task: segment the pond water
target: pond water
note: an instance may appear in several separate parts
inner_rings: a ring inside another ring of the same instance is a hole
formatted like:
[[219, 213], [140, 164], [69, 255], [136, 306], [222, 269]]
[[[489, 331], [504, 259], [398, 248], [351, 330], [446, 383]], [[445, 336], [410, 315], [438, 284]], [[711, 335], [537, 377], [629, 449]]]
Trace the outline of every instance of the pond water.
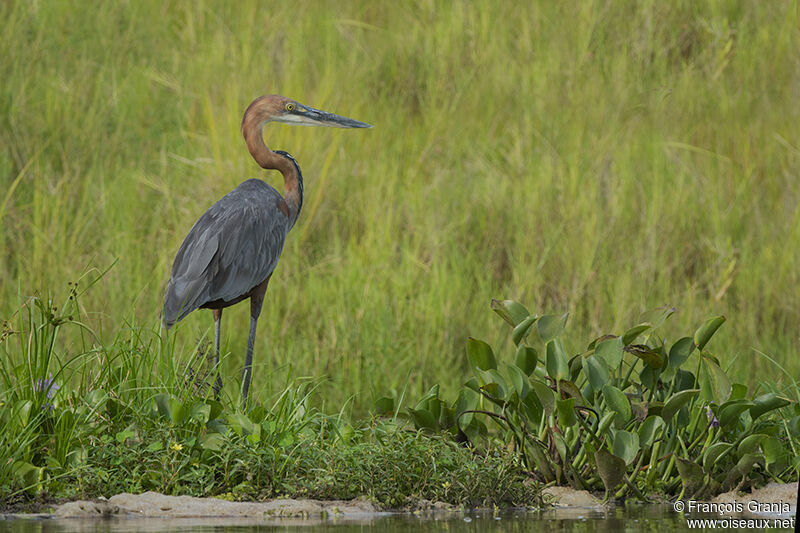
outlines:
[[265, 520], [220, 518], [190, 519], [121, 519], [18, 519], [0, 520], [0, 533], [79, 532], [87, 533], [148, 531], [161, 533], [176, 532], [227, 532], [248, 533], [264, 531], [283, 531], [290, 532], [323, 531], [337, 533], [378, 531], [392, 533], [411, 531], [459, 533], [484, 532], [500, 533], [511, 532], [543, 532], [552, 530], [598, 532], [623, 532], [656, 531], [660, 533], [675, 531], [709, 531], [713, 529], [751, 531], [755, 529], [766, 531], [792, 530], [764, 526], [776, 523], [739, 523], [740, 528], [732, 528], [731, 521], [717, 523], [716, 528], [706, 524], [690, 524], [688, 520], [719, 519], [716, 515], [687, 515], [676, 513], [670, 505], [629, 505], [604, 511], [584, 509], [565, 509], [542, 511], [512, 511], [495, 515], [485, 512], [403, 514], [384, 514], [323, 520], [307, 519], [277, 519]]

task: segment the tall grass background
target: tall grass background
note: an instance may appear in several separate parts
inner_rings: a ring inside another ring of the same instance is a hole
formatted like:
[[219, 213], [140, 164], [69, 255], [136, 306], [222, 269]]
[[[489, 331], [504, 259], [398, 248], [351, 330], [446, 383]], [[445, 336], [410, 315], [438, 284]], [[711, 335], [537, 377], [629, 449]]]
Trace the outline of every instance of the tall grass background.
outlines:
[[[282, 189], [280, 175], [260, 170], [247, 152], [239, 130], [241, 114], [252, 98], [271, 92], [376, 125], [372, 130], [340, 130], [269, 125], [264, 129], [267, 145], [293, 153], [305, 173], [306, 201], [269, 288], [256, 342], [254, 394], [263, 396], [284, 383], [286, 373], [331, 377], [323, 396], [336, 404], [353, 395], [363, 408], [372, 397], [409, 387], [416, 392], [435, 382], [454, 388], [467, 374], [464, 345], [469, 334], [503, 347], [508, 330], [489, 310], [490, 298], [514, 298], [538, 312], [571, 312], [569, 329], [580, 339], [625, 329], [647, 308], [668, 304], [679, 309], [667, 331], [684, 331], [719, 313], [730, 319], [710, 348], [743, 382], [786, 379], [760, 351], [797, 376], [800, 310], [800, 45], [795, 2], [353, 2], [6, 2], [0, 4], [0, 271], [0, 318], [11, 318], [28, 294], [67, 291], [67, 282], [86, 284], [113, 263], [113, 267], [81, 299], [83, 321], [110, 343], [132, 324], [157, 326], [164, 289], [176, 250], [198, 215], [246, 178], [259, 177]], [[222, 319], [225, 389], [235, 390], [246, 342], [248, 305], [227, 309]], [[176, 353], [186, 353], [210, 331], [211, 313], [199, 310], [174, 329]], [[57, 338], [64, 358], [87, 347], [76, 329]]]

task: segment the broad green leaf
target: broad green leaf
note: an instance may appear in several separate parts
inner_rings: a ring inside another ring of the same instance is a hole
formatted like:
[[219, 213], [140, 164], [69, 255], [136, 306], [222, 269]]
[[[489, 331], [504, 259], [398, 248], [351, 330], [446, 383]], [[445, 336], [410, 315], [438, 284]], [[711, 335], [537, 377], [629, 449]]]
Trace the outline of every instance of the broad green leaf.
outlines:
[[719, 457], [733, 446], [732, 444], [724, 442], [717, 442], [707, 448], [703, 454], [703, 466], [706, 472], [711, 473]]
[[497, 399], [501, 399], [505, 398], [508, 387], [505, 380], [498, 371], [491, 369], [493, 370], [482, 371], [478, 371], [478, 376], [482, 383], [481, 389]]
[[730, 395], [731, 389], [730, 381], [724, 371], [713, 361], [709, 357], [702, 356], [702, 369], [700, 383], [703, 396], [706, 401], [721, 404], [725, 402]]
[[190, 410], [190, 418], [195, 421], [201, 424], [205, 424], [209, 421], [211, 412], [211, 406], [203, 401], [198, 401], [193, 403]]
[[773, 464], [785, 458], [787, 454], [780, 440], [775, 437], [768, 437], [761, 442], [761, 446], [767, 465]]
[[608, 407], [616, 413], [615, 422], [616, 427], [621, 427], [630, 420], [632, 415], [630, 403], [628, 399], [622, 391], [612, 385], [606, 384], [602, 389], [602, 393]]
[[750, 415], [754, 420], [764, 414], [770, 411], [784, 407], [790, 404], [791, 402], [775, 393], [766, 393], [752, 400], [755, 405], [750, 409]]
[[257, 431], [256, 426], [247, 416], [242, 413], [233, 413], [228, 416], [228, 421], [233, 431], [240, 436], [246, 436], [254, 434], [258, 431], [260, 432], [260, 427]]
[[755, 405], [753, 402], [745, 400], [730, 400], [722, 405], [719, 409], [719, 414], [718, 421], [721, 427], [727, 429], [735, 426], [738, 422], [741, 414], [748, 410]]
[[665, 425], [664, 420], [659, 416], [652, 415], [647, 417], [639, 428], [638, 432], [640, 445], [644, 448], [645, 447], [651, 446], [654, 441], [660, 433], [664, 429]]
[[544, 411], [541, 403], [536, 393], [532, 394], [528, 394], [522, 402], [522, 414], [528, 418], [528, 421], [537, 426], [541, 421]]
[[688, 389], [673, 394], [666, 402], [661, 412], [661, 416], [665, 422], [669, 423], [674, 415], [687, 403], [699, 393], [701, 389]]
[[554, 391], [544, 383], [537, 380], [531, 381], [531, 386], [543, 409], [548, 416], [553, 413], [555, 405], [555, 398]]
[[704, 477], [704, 473], [701, 466], [692, 461], [676, 455], [676, 460], [675, 464], [682, 482], [684, 492], [687, 497], [693, 497], [698, 490], [703, 486]]
[[559, 339], [555, 339], [548, 342], [546, 348], [546, 367], [548, 375], [557, 381], [563, 379], [568, 379], [569, 375], [569, 369], [562, 343]]
[[626, 464], [631, 464], [635, 459], [639, 451], [639, 434], [623, 430], [618, 430], [614, 432], [613, 449], [613, 453], [624, 460]]
[[610, 375], [605, 360], [593, 354], [585, 359], [584, 365], [589, 383], [594, 391], [601, 391], [605, 384], [609, 383]]
[[[457, 399], [454, 410], [457, 417], [466, 411], [470, 411], [476, 409], [479, 403], [480, 395], [470, 388], [462, 388]], [[472, 421], [474, 414], [472, 413], [468, 413], [458, 418], [458, 423], [461, 428], [468, 426]]]
[[622, 481], [626, 468], [626, 464], [625, 460], [603, 449], [599, 449], [594, 456], [596, 465], [597, 465], [598, 474], [603, 482], [607, 495], [612, 493]]
[[625, 351], [643, 360], [648, 366], [659, 369], [663, 366], [663, 360], [662, 355], [645, 345], [631, 344], [625, 348]]
[[376, 414], [380, 415], [391, 414], [395, 412], [395, 406], [394, 399], [387, 397], [380, 397], [375, 402], [375, 410]]
[[[164, 448], [162, 442], [158, 441], [154, 441], [146, 447], [146, 451], [153, 452], [160, 451]], [[217, 434], [213, 434], [218, 436], [220, 436]]]
[[699, 328], [696, 331], [694, 335], [694, 343], [701, 351], [719, 328], [726, 320], [724, 316], [718, 316], [707, 321]]
[[523, 399], [527, 395], [529, 390], [528, 383], [528, 377], [515, 365], [503, 365], [510, 382], [520, 399]]
[[744, 438], [739, 444], [737, 448], [737, 455], [741, 458], [748, 454], [751, 454], [756, 452], [760, 443], [768, 436], [763, 434], [751, 434]]
[[470, 364], [473, 369], [485, 370], [496, 369], [497, 367], [495, 356], [491, 347], [483, 341], [470, 337], [467, 341], [467, 354]]
[[552, 433], [553, 442], [558, 453], [562, 463], [566, 463], [569, 459], [568, 447], [566, 442], [564, 438], [561, 434], [557, 432]]
[[678, 368], [684, 364], [695, 348], [694, 340], [689, 337], [683, 337], [674, 343], [671, 348], [669, 354], [669, 365], [675, 368]]
[[729, 400], [734, 400], [745, 399], [747, 394], [748, 387], [746, 385], [739, 383], [733, 383], [731, 393]]
[[170, 401], [171, 399], [170, 395], [162, 393], [163, 394], [157, 394], [154, 398], [154, 402], [156, 406], [158, 413], [161, 417], [173, 422], [172, 406], [174, 404]]
[[616, 369], [621, 363], [623, 356], [623, 349], [624, 345], [621, 337], [616, 337], [612, 339], [607, 339], [598, 343], [595, 348], [595, 355], [604, 360], [610, 369]]
[[224, 442], [224, 437], [219, 433], [210, 433], [205, 435], [200, 438], [200, 445], [203, 450], [219, 451], [222, 449]]
[[116, 433], [115, 438], [117, 443], [124, 443], [124, 441], [135, 436], [135, 430], [127, 429]]
[[502, 301], [493, 299], [491, 302], [491, 308], [510, 325], [513, 327], [517, 325], [530, 315], [527, 309], [521, 304], [512, 300], [504, 300]]
[[433, 431], [438, 431], [438, 425], [436, 419], [430, 411], [423, 409], [409, 409], [409, 411], [415, 424], [418, 429], [427, 429]]
[[532, 329], [535, 322], [536, 322], [537, 318], [536, 316], [529, 316], [517, 325], [514, 328], [512, 332], [512, 339], [515, 345], [519, 345], [525, 340]]
[[623, 344], [627, 346], [628, 345], [634, 342], [635, 339], [646, 332], [652, 329], [652, 323], [646, 322], [635, 326], [626, 331], [621, 337]]
[[538, 363], [538, 351], [532, 347], [521, 345], [517, 349], [515, 359], [515, 365], [529, 377], [535, 370]]
[[575, 405], [575, 398], [568, 398], [564, 400], [557, 400], [556, 402], [559, 424], [562, 429], [565, 429], [574, 425], [577, 424], [577, 420], [574, 409]]
[[542, 342], [547, 343], [560, 335], [564, 332], [568, 316], [568, 312], [560, 316], [554, 315], [546, 315], [539, 318], [537, 322], [537, 328]]

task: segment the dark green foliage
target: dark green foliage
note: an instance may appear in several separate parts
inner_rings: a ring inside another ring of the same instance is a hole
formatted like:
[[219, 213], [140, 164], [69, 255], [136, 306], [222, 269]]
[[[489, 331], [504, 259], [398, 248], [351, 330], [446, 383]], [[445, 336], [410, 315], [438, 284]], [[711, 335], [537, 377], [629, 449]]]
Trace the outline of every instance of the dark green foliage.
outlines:
[[[515, 350], [506, 363], [486, 343], [470, 338], [466, 350], [473, 373], [452, 405], [439, 397], [437, 385], [409, 413], [417, 428], [458, 436], [476, 446], [507, 445], [518, 451], [523, 464], [541, 481], [564, 483], [579, 488], [606, 490], [607, 495], [631, 493], [641, 498], [655, 489], [694, 498], [772, 479], [787, 481], [795, 479], [800, 462], [793, 452], [799, 444], [797, 405], [776, 391], [749, 398], [745, 384], [733, 383], [706, 346], [726, 319], [715, 317], [701, 325], [694, 334], [671, 343], [657, 335], [658, 328], [676, 311], [671, 308], [653, 310], [621, 336], [605, 335], [591, 342], [585, 352], [570, 357], [561, 339], [567, 315], [530, 315], [520, 303], [494, 300], [491, 307], [511, 326]], [[544, 367], [537, 365], [537, 353], [546, 353]]]

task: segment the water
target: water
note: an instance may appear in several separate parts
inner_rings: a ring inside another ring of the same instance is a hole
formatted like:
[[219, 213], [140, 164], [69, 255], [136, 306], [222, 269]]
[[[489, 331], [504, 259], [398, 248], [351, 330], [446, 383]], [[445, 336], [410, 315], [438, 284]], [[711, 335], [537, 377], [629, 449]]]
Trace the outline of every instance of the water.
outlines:
[[[673, 512], [671, 505], [630, 505], [603, 511], [584, 509], [565, 509], [542, 511], [521, 511], [505, 512], [495, 516], [491, 513], [481, 512], [454, 513], [384, 514], [323, 520], [309, 519], [272, 519], [266, 520], [218, 518], [192, 519], [131, 518], [95, 519], [37, 519], [33, 518], [0, 520], [0, 533], [79, 532], [93, 533], [116, 532], [224, 532], [251, 533], [265, 531], [280, 531], [301, 533], [321, 531], [335, 533], [366, 532], [379, 532], [395, 533], [408, 531], [466, 533], [544, 532], [554, 530], [582, 532], [625, 532], [656, 531], [663, 533], [674, 531], [706, 531], [711, 529], [699, 527], [690, 528], [686, 516]], [[695, 515], [690, 518], [720, 518], [712, 515]], [[773, 528], [762, 529], [758, 524], [757, 528], [766, 531], [780, 531]], [[724, 522], [716, 529], [724, 529]], [[744, 532], [753, 529], [741, 528]]]

